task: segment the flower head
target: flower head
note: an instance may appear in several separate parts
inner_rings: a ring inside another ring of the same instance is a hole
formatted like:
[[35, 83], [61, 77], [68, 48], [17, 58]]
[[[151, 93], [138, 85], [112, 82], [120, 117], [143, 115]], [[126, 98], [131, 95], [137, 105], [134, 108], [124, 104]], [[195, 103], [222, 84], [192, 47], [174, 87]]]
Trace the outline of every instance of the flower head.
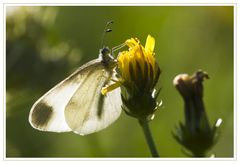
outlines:
[[152, 36], [148, 35], [146, 42], [145, 47], [142, 46], [137, 38], [133, 38], [126, 40], [125, 44], [129, 47], [128, 51], [124, 51], [119, 53], [118, 59], [118, 65], [117, 70], [119, 77], [117, 82], [111, 86], [108, 86], [102, 89], [102, 93], [105, 94], [115, 88], [121, 86], [121, 92], [123, 103], [123, 109], [130, 115], [139, 118], [144, 118], [148, 116], [153, 114], [156, 106], [156, 97], [155, 93], [154, 88], [159, 78], [160, 73], [160, 69], [156, 61], [154, 52], [155, 40]]
[[118, 63], [119, 69], [121, 73], [121, 76], [125, 85], [127, 85], [135, 88], [136, 89], [143, 91], [151, 91], [154, 87], [156, 83], [158, 80], [160, 74], [160, 70], [158, 64], [156, 63], [153, 50], [154, 50], [155, 42], [154, 38], [149, 35], [147, 39], [145, 47], [142, 46], [137, 38], [132, 38], [127, 40], [126, 43], [129, 48], [129, 50], [128, 51], [124, 51], [119, 54]]
[[211, 129], [208, 119], [207, 114], [205, 110], [203, 98], [203, 84], [204, 79], [208, 79], [209, 78], [207, 73], [200, 70], [190, 76], [187, 74], [183, 74], [177, 75], [173, 81], [174, 85], [181, 95], [184, 101], [185, 124], [180, 123], [179, 127], [177, 129], [176, 134], [174, 134], [175, 139], [186, 148], [192, 152], [194, 156], [199, 157], [204, 156], [206, 152], [209, 148], [215, 144], [217, 135], [216, 131], [221, 123], [221, 119], [217, 120], [215, 125]]

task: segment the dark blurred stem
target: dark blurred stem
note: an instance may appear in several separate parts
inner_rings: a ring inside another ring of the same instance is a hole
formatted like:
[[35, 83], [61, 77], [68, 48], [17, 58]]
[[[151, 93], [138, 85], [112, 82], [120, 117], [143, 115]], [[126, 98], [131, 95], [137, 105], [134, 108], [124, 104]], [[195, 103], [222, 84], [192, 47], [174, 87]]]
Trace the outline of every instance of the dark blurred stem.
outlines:
[[205, 152], [201, 151], [203, 152], [191, 152], [193, 153], [193, 157], [199, 158], [204, 157], [206, 157]]
[[154, 142], [153, 139], [148, 123], [149, 122], [145, 119], [141, 120], [139, 120], [139, 122], [143, 130], [145, 137], [146, 140], [149, 148], [151, 152], [153, 158], [154, 157], [160, 157], [158, 153]]

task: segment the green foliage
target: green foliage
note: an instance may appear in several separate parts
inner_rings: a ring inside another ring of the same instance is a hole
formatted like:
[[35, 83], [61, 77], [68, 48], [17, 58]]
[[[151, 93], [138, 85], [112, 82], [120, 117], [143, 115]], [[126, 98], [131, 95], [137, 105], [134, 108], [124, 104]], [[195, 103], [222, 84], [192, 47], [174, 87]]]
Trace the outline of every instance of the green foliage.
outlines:
[[200, 68], [208, 72], [211, 78], [205, 85], [204, 100], [210, 122], [220, 118], [225, 121], [221, 129], [221, 137], [211, 151], [218, 157], [233, 157], [233, 116], [234, 112], [233, 97], [233, 80], [234, 76], [233, 69], [233, 7], [229, 6], [187, 7], [167, 7], [155, 6], [151, 7], [137, 6], [128, 7], [114, 6], [105, 7], [101, 6], [83, 7], [74, 6], [64, 7], [30, 7], [7, 8], [8, 13], [6, 21], [6, 28], [7, 32], [6, 39], [6, 86], [7, 105], [6, 122], [6, 147], [7, 157], [149, 157], [149, 151], [141, 131], [136, 120], [126, 116], [124, 112], [118, 120], [108, 128], [100, 132], [83, 137], [72, 133], [50, 133], [37, 131], [28, 124], [28, 114], [33, 103], [44, 93], [84, 63], [97, 57], [100, 48], [102, 32], [107, 21], [113, 20], [112, 32], [107, 35], [105, 44], [111, 48], [124, 42], [127, 38], [136, 37], [143, 41], [149, 33], [156, 38], [156, 46], [155, 50], [157, 61], [162, 71], [161, 78], [157, 85], [162, 88], [158, 101], [163, 101], [163, 107], [156, 112], [155, 118], [150, 124], [157, 148], [160, 152], [162, 157], [186, 157], [182, 154], [180, 145], [174, 139], [171, 133], [178, 122], [183, 119], [183, 102], [172, 84], [172, 80], [177, 74], [185, 72], [193, 72]]

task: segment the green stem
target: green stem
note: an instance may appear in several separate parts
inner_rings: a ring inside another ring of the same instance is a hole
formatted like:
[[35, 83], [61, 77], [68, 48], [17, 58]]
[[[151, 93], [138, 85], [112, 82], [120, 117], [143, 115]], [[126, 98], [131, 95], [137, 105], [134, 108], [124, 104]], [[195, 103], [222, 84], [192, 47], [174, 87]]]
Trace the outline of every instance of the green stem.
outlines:
[[193, 152], [193, 157], [199, 157], [197, 158], [206, 157], [205, 152]]
[[139, 120], [139, 122], [143, 130], [145, 137], [146, 140], [149, 148], [151, 152], [153, 158], [154, 157], [160, 157], [157, 150], [153, 140], [153, 138], [149, 127], [148, 122], [145, 118], [144, 120]]

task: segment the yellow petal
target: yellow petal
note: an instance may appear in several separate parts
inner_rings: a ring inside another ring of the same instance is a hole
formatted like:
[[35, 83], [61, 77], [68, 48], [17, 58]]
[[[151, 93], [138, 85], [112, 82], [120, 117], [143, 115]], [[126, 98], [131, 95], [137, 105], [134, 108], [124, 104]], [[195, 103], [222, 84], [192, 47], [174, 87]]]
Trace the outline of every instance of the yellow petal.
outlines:
[[[135, 62], [139, 62], [138, 63], [140, 66], [142, 73], [144, 73], [145, 63], [146, 59], [144, 53], [144, 52], [141, 46], [138, 46], [138, 48], [135, 52], [134, 55], [135, 53]], [[135, 69], [137, 69], [136, 67]]]
[[132, 47], [136, 46], [139, 42], [136, 38], [133, 38], [126, 40], [125, 44], [126, 42], [127, 46], [131, 48]]
[[145, 48], [146, 52], [151, 53], [154, 51], [155, 43], [155, 39], [150, 35], [148, 35], [145, 45]]
[[126, 51], [122, 51], [124, 52], [120, 52], [118, 56], [118, 65], [120, 68], [121, 69], [125, 68], [124, 67], [124, 60], [125, 54], [128, 52]]
[[129, 71], [129, 66], [130, 56], [128, 51], [124, 51], [120, 53], [118, 59], [118, 64], [121, 74], [122, 77], [125, 78], [129, 78], [129, 73], [128, 69]]

